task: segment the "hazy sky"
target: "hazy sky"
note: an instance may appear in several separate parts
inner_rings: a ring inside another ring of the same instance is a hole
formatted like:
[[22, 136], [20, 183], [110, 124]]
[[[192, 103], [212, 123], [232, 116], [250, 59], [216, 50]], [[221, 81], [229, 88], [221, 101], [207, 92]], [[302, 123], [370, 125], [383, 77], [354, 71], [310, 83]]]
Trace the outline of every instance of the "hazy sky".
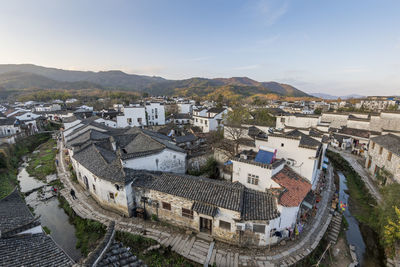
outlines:
[[293, 0], [227, 1], [185, 0], [179, 1], [167, 0], [153, 1], [149, 0], [137, 1], [102, 0], [28, 1], [9, 0], [0, 2], [0, 63], [30, 63], [51, 67], [81, 70], [101, 70], [120, 69], [129, 73], [156, 75], [172, 79], [181, 79], [195, 76], [212, 77], [246, 76], [261, 81], [275, 81], [288, 83], [308, 92], [319, 92], [341, 95], [355, 93], [367, 95], [376, 94], [400, 94], [400, 0], [329, 0]]

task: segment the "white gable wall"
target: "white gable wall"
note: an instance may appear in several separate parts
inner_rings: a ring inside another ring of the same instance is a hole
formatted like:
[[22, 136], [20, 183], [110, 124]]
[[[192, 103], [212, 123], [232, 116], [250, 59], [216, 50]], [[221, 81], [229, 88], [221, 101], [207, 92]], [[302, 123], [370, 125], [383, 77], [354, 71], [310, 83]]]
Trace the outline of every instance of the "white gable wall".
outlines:
[[127, 159], [123, 161], [123, 166], [127, 168], [135, 169], [139, 170], [160, 171], [178, 173], [186, 173], [186, 154], [168, 149], [164, 149], [163, 151], [157, 154], [153, 154], [148, 156], [132, 158], [133, 159]]

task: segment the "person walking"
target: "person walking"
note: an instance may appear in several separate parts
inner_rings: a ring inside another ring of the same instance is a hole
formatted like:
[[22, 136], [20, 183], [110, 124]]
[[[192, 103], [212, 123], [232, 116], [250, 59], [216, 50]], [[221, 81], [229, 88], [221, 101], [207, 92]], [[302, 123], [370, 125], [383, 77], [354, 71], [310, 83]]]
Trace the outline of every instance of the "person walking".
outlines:
[[72, 197], [74, 200], [77, 199], [76, 194], [75, 196], [75, 192], [71, 187], [71, 189], [70, 193]]

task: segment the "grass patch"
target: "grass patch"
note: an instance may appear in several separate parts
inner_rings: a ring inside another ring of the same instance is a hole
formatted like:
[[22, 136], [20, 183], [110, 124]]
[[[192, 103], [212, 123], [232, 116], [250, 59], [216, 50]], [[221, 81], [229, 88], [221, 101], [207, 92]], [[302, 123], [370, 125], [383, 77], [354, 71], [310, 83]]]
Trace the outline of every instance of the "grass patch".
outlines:
[[0, 146], [0, 199], [10, 194], [17, 184], [18, 186], [17, 173], [19, 164], [23, 156], [33, 151], [41, 144], [49, 140], [51, 134], [37, 134], [21, 139], [17, 140], [17, 143], [12, 145], [4, 144]]
[[82, 254], [85, 256], [96, 247], [98, 243], [104, 236], [106, 232], [106, 226], [96, 221], [79, 217], [73, 210], [68, 203], [64, 197], [60, 196], [59, 199], [60, 204], [58, 205], [66, 212], [69, 217], [69, 221], [75, 226], [75, 233], [77, 240], [76, 248], [80, 249]]
[[51, 232], [51, 231], [47, 226], [43, 226], [43, 230], [44, 230], [46, 234], [50, 234]]
[[125, 246], [130, 247], [132, 253], [135, 255], [149, 266], [202, 266], [189, 260], [165, 247], [160, 247], [160, 249], [151, 251], [145, 254], [142, 252], [147, 248], [158, 243], [151, 239], [138, 235], [134, 235], [129, 233], [117, 231], [115, 237], [116, 240], [122, 242]]
[[53, 148], [56, 146], [56, 140], [50, 139], [38, 147], [40, 153], [33, 153], [30, 155], [31, 159], [30, 158], [29, 164], [26, 169], [29, 174], [41, 180], [46, 181], [45, 176], [56, 173], [56, 166], [55, 162], [57, 150]]

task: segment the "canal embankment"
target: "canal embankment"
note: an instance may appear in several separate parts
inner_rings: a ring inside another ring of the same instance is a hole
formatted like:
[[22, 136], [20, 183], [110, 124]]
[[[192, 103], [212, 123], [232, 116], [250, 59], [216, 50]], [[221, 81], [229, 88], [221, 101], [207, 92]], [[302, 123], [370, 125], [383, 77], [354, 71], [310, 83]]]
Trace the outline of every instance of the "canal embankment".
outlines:
[[[339, 196], [340, 200], [345, 207], [343, 216], [345, 220], [346, 228], [343, 232], [346, 238], [346, 242], [355, 247], [355, 252], [359, 261], [362, 266], [385, 266], [386, 262], [386, 257], [390, 258], [394, 256], [394, 252], [391, 245], [387, 243], [387, 237], [384, 230], [390, 218], [392, 218], [394, 211], [392, 211], [393, 207], [389, 207], [385, 201], [387, 201], [391, 204], [398, 205], [398, 198], [394, 198], [382, 193], [383, 201], [378, 203], [369, 191], [359, 174], [350, 166], [348, 162], [337, 153], [328, 151], [327, 155], [334, 166], [340, 181], [340, 186]], [[397, 191], [397, 184], [394, 187], [388, 186], [381, 190]]]

